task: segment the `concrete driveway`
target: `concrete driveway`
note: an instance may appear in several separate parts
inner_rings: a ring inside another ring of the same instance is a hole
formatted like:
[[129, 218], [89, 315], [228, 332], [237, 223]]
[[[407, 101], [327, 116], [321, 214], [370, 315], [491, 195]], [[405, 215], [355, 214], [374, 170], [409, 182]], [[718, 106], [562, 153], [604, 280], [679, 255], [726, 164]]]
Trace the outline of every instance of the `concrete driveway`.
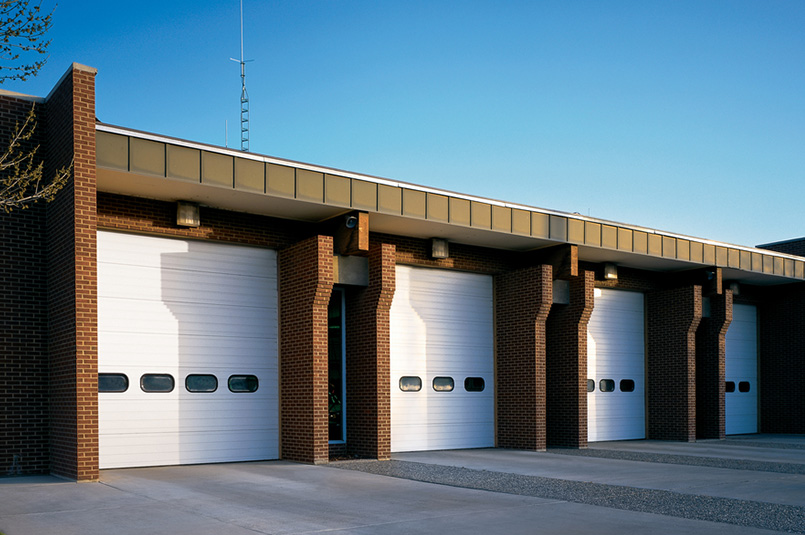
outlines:
[[390, 462], [348, 461], [315, 466], [280, 461], [102, 471], [101, 483], [73, 483], [50, 477], [0, 478], [0, 531], [6, 535], [182, 534], [329, 533], [628, 533], [746, 533], [805, 532], [805, 437], [755, 436], [724, 441], [684, 444], [643, 441], [596, 444], [587, 451], [559, 450], [528, 452], [495, 449], [399, 454]]

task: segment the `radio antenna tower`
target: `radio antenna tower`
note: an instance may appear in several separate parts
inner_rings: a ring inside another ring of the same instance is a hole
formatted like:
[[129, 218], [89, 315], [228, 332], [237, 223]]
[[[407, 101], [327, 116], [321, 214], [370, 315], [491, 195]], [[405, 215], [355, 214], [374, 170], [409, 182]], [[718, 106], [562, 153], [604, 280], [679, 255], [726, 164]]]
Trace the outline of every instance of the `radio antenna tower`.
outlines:
[[240, 0], [240, 60], [234, 58], [230, 58], [231, 60], [239, 63], [241, 68], [242, 91], [240, 100], [241, 106], [240, 120], [241, 124], [241, 151], [249, 152], [249, 97], [246, 89], [245, 74], [245, 64], [251, 60], [244, 60], [243, 33], [243, 0]]

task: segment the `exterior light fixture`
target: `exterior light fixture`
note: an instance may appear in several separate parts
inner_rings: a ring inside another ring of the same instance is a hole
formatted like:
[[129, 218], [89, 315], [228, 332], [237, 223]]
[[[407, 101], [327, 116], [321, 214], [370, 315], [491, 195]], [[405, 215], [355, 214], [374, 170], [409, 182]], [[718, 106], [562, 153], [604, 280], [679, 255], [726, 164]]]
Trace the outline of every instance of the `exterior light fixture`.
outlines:
[[200, 227], [200, 212], [198, 204], [184, 201], [179, 201], [177, 204], [177, 211], [176, 222], [177, 226], [186, 227]]
[[617, 266], [613, 263], [604, 263], [604, 279], [609, 280], [618, 280]]
[[733, 283], [730, 283], [729, 287], [735, 297], [735, 295], [740, 295], [740, 288], [739, 283], [735, 282], [731, 282]]
[[432, 258], [437, 259], [444, 259], [449, 257], [449, 250], [448, 243], [447, 239], [433, 238], [432, 241], [432, 250], [431, 254]]

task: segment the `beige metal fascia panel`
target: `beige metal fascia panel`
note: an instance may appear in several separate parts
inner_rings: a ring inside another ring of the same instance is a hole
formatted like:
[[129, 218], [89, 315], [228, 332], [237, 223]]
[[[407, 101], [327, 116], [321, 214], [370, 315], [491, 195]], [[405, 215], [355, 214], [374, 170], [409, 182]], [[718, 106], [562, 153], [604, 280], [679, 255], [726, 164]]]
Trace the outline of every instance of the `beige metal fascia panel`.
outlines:
[[359, 210], [372, 211], [377, 211], [377, 197], [378, 185], [374, 183], [362, 180], [352, 179], [352, 207]]
[[476, 228], [491, 229], [492, 222], [491, 213], [491, 205], [486, 203], [471, 201], [471, 226]]
[[129, 157], [129, 137], [125, 136], [96, 131], [96, 165], [100, 167], [125, 171], [128, 171]]
[[378, 187], [378, 211], [382, 213], [398, 215], [401, 215], [402, 211], [402, 190], [398, 187], [384, 185], [380, 184]]
[[794, 261], [795, 266], [794, 267], [794, 274], [795, 278], [801, 279], [805, 278], [805, 262], [799, 261]]
[[302, 169], [296, 169], [296, 199], [319, 203], [324, 203], [324, 174]]
[[704, 263], [704, 255], [703, 244], [699, 242], [690, 242], [690, 261], [698, 263]]
[[654, 256], [662, 257], [662, 237], [653, 233], [648, 236], [648, 254]]
[[234, 165], [234, 181], [236, 190], [263, 193], [265, 192], [265, 163], [249, 159], [241, 158], [235, 158]]
[[763, 256], [761, 253], [753, 252], [751, 254], [752, 258], [751, 267], [752, 271], [761, 272], [763, 271]]
[[672, 237], [664, 236], [662, 238], [662, 256], [666, 258], [676, 258], [677, 254], [676, 239]]
[[130, 158], [130, 171], [134, 173], [152, 175], [166, 177], [165, 166], [165, 144], [153, 141], [140, 139], [132, 137], [129, 142]]
[[787, 277], [794, 277], [794, 260], [792, 259], [784, 259], [784, 275]]
[[404, 188], [402, 191], [402, 215], [422, 219], [426, 219], [426, 192]]
[[584, 244], [584, 221], [579, 220], [575, 219], [568, 219], [567, 225], [568, 231], [567, 237], [567, 241], [578, 244]]
[[703, 261], [706, 265], [712, 266], [716, 264], [716, 257], [715, 246], [708, 244], [704, 244], [703, 251]]
[[351, 186], [349, 178], [326, 174], [325, 177], [325, 204], [345, 207], [351, 207]]
[[278, 165], [276, 164], [266, 163], [266, 193], [273, 196], [289, 198], [295, 198], [296, 192], [295, 169], [291, 167]]
[[585, 227], [584, 244], [591, 245], [599, 247], [601, 246], [601, 225], [597, 223], [589, 222], [585, 222]]
[[450, 223], [465, 226], [470, 226], [471, 222], [471, 212], [470, 201], [453, 197], [449, 197], [449, 213]]
[[730, 248], [728, 251], [728, 267], [733, 268], [740, 268], [740, 251], [736, 249]]
[[752, 265], [751, 252], [742, 250], [740, 252], [740, 269], [748, 271], [752, 271]]
[[449, 200], [447, 196], [429, 193], [427, 195], [427, 218], [429, 221], [442, 222], [449, 222]]
[[633, 237], [634, 241], [634, 252], [639, 253], [648, 254], [648, 233], [641, 231], [634, 231]]
[[728, 251], [726, 247], [716, 246], [716, 266], [721, 267], [728, 267]]
[[492, 205], [492, 229], [501, 232], [511, 233], [512, 229], [512, 213], [511, 208]]
[[234, 187], [234, 158], [230, 156], [212, 153], [206, 151], [202, 151], [201, 156], [202, 160], [201, 183], [206, 184]]
[[676, 244], [677, 248], [676, 256], [678, 259], [687, 261], [690, 260], [690, 240], [678, 239]]
[[763, 272], [767, 274], [774, 274], [774, 258], [768, 255], [762, 255], [763, 259]]
[[602, 225], [601, 232], [601, 245], [606, 248], [613, 249], [617, 249], [617, 228], [613, 226], [607, 225]]
[[633, 235], [633, 231], [630, 229], [620, 228], [620, 226], [617, 230], [618, 236], [618, 242], [617, 244], [618, 250], [631, 252], [634, 251]]
[[531, 223], [530, 212], [518, 209], [512, 209], [512, 233], [529, 236], [531, 232]]
[[773, 273], [776, 275], [784, 275], [784, 265], [783, 258], [778, 257], [774, 257], [774, 264]]
[[567, 242], [568, 240], [568, 218], [560, 216], [550, 215], [550, 239], [558, 241]]
[[551, 223], [550, 221], [551, 217], [547, 214], [532, 212], [531, 215], [531, 235], [535, 237], [544, 238], [551, 238]]
[[167, 177], [194, 182], [200, 182], [201, 176], [200, 172], [201, 162], [201, 151], [197, 149], [189, 148], [181, 146], [168, 144], [166, 147]]

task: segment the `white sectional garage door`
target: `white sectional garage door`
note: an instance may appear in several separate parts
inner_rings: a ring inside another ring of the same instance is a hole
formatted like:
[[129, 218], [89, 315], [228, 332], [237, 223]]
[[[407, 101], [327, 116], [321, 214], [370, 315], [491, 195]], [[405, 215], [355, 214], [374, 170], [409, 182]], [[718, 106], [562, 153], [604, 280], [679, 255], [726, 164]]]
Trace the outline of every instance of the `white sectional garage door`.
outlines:
[[726, 434], [741, 434], [758, 433], [757, 360], [757, 317], [756, 306], [735, 304], [733, 308], [733, 318], [726, 335], [726, 358], [725, 375], [726, 385], [725, 402]]
[[166, 465], [271, 459], [278, 458], [277, 289], [275, 252], [264, 249], [98, 231], [99, 454], [101, 468]]
[[444, 449], [494, 447], [494, 398], [493, 299], [492, 280], [491, 276], [444, 270], [396, 266], [396, 288], [390, 314], [391, 336], [391, 451], [416, 451]]
[[588, 326], [588, 441], [598, 441], [636, 439], [645, 438], [644, 304], [643, 293], [595, 288], [594, 308]]

